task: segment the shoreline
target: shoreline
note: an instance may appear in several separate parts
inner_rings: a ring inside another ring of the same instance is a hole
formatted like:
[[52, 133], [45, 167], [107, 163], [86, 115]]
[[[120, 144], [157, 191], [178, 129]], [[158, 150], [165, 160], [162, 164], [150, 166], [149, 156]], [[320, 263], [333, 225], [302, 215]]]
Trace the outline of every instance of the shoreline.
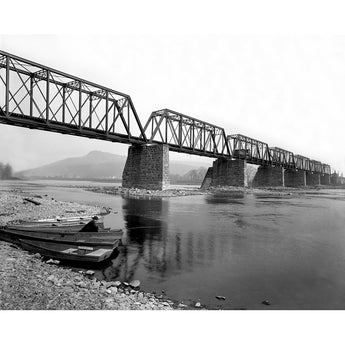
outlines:
[[[124, 282], [112, 282], [100, 281], [93, 277], [93, 270], [81, 270], [77, 271], [71, 267], [65, 266], [55, 262], [49, 263], [39, 254], [30, 253], [9, 242], [0, 241], [0, 310], [89, 310], [93, 309], [102, 310], [162, 310], [185, 309], [189, 306], [170, 300], [166, 296], [160, 298], [151, 293], [132, 288]], [[0, 204], [2, 208], [0, 216], [0, 225], [5, 225], [8, 221], [24, 220], [53, 217], [66, 215], [70, 216], [101, 213], [104, 208], [60, 201], [51, 198], [33, 195], [27, 192], [12, 190], [0, 193]], [[40, 201], [40, 205], [35, 205], [24, 201], [24, 198], [29, 196]]]

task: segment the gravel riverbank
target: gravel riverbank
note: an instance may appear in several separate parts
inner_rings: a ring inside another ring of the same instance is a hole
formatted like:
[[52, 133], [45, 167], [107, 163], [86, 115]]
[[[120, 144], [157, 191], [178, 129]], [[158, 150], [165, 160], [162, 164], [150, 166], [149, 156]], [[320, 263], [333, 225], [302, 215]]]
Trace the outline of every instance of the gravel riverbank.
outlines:
[[30, 254], [15, 246], [5, 242], [0, 242], [0, 310], [111, 310], [126, 309], [167, 310], [172, 309], [173, 302], [162, 301], [150, 294], [141, 292], [130, 288], [116, 287], [117, 283], [111, 282], [98, 281], [89, 274], [93, 271], [82, 272], [75, 272], [70, 269], [53, 264], [49, 264], [43, 261], [39, 254]]
[[192, 195], [223, 194], [242, 193], [246, 194], [267, 195], [283, 195], [300, 194], [304, 194], [316, 189], [315, 187], [297, 188], [274, 187], [270, 188], [257, 188], [235, 187], [230, 186], [218, 187], [211, 187], [203, 189], [197, 187], [193, 188], [185, 188], [182, 186], [178, 189], [174, 188], [162, 190], [151, 190], [135, 188], [126, 188], [119, 186], [74, 186], [89, 191], [114, 195], [122, 195], [134, 197], [145, 198], [177, 197]]
[[[136, 288], [132, 288], [125, 282], [111, 282], [99, 281], [93, 278], [93, 271], [75, 271], [55, 263], [49, 264], [38, 254], [29, 253], [14, 245], [0, 240], [0, 310], [7, 310], [55, 310], [67, 310], [71, 309], [84, 310], [94, 309], [101, 310], [134, 309], [159, 310], [180, 309], [187, 306], [174, 304], [174, 302], [157, 297], [153, 294], [142, 292]], [[36, 196], [14, 190], [0, 193], [0, 203], [1, 207], [0, 220], [0, 225], [4, 225], [10, 221], [14, 221], [54, 217], [98, 214], [104, 212], [103, 208], [59, 201], [43, 196]], [[40, 203], [40, 205], [25, 201], [28, 197]]]

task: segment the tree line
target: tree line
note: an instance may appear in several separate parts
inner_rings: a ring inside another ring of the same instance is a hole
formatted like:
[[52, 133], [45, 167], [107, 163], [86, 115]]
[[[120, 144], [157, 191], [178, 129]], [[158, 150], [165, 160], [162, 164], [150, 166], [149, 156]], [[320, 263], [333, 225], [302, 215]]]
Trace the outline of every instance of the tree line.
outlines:
[[5, 164], [1, 162], [0, 163], [0, 180], [7, 179], [8, 179], [12, 178], [13, 172], [12, 166], [9, 164]]

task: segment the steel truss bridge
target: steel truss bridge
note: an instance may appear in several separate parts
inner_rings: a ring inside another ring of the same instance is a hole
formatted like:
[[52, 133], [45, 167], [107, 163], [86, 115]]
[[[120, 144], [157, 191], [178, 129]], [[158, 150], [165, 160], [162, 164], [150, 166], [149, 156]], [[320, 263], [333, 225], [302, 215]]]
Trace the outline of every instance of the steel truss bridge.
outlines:
[[140, 145], [153, 143], [169, 145], [169, 150], [179, 152], [216, 158], [225, 158], [244, 159], [251, 164], [274, 166], [280, 166], [287, 169], [295, 169], [326, 174], [331, 174], [330, 166], [277, 147], [269, 147], [268, 144], [239, 134], [227, 136], [223, 128], [189, 116], [167, 109], [154, 111], [143, 127], [130, 96], [125, 94], [73, 76], [5, 52], [0, 51], [0, 123], [91, 138], [123, 143]]

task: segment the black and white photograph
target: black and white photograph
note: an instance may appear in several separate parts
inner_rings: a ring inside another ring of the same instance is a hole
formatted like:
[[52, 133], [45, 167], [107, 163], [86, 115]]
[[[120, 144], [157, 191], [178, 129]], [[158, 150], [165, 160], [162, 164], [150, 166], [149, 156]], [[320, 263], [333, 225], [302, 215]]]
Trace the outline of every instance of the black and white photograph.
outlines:
[[[36, 328], [38, 322], [49, 323], [49, 339], [38, 328], [36, 341], [59, 343], [52, 334], [67, 333], [69, 327], [87, 339], [73, 338], [78, 343], [101, 342], [95, 334], [111, 332], [131, 334], [139, 341], [151, 343], [149, 333], [162, 332], [160, 344], [183, 338], [182, 329], [191, 321], [198, 343], [231, 340], [232, 319], [254, 336], [250, 344], [277, 330], [275, 343], [285, 343], [279, 327], [284, 327], [291, 336], [310, 327], [314, 317], [312, 336], [317, 336], [319, 327], [329, 317], [342, 316], [345, 308], [345, 157], [344, 143], [345, 85], [345, 33], [316, 30], [320, 17], [306, 30], [306, 20], [287, 7], [279, 8], [279, 14], [296, 15], [302, 34], [280, 28], [278, 17], [272, 14], [272, 28], [267, 24], [262, 32], [255, 25], [245, 32], [221, 31], [235, 16], [227, 6], [217, 7], [217, 2], [201, 6], [203, 19], [210, 15], [213, 24], [206, 28], [198, 18], [198, 2], [184, 8], [182, 3], [168, 6], [134, 3], [134, 16], [114, 5], [78, 13], [78, 6], [66, 10], [66, 19], [61, 18], [62, 9], [55, 6], [29, 18], [36, 26], [22, 25], [16, 33], [5, 30], [0, 36], [0, 317], [17, 322], [16, 330]], [[129, 31], [116, 31], [104, 18], [120, 18]], [[256, 5], [241, 10], [254, 23]], [[29, 311], [40, 320], [28, 327]], [[201, 336], [208, 323], [214, 331], [213, 335]], [[17, 20], [25, 17], [25, 5]], [[140, 24], [149, 21], [151, 31]], [[128, 325], [124, 332], [121, 327], [120, 320]], [[57, 19], [64, 30], [54, 27]], [[333, 24], [328, 11], [323, 14]], [[324, 10], [317, 3], [319, 16]]]

